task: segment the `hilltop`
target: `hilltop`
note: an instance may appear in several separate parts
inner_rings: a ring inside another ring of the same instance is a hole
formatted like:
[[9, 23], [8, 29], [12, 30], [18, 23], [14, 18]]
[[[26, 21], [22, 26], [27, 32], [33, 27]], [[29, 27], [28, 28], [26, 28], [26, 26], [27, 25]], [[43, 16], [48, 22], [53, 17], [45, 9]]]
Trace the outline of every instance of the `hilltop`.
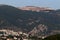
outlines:
[[49, 11], [47, 12], [52, 11], [54, 10], [54, 9], [46, 7], [42, 7], [30, 6], [26, 6], [24, 7], [23, 7], [18, 8], [22, 10], [33, 11], [39, 12], [42, 11]]

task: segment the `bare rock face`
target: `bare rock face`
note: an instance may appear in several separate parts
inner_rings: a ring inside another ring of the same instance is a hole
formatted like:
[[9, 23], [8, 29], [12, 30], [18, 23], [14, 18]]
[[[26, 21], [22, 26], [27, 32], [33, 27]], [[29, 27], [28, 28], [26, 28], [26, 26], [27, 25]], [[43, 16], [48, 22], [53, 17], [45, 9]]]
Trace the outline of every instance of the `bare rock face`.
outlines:
[[27, 7], [18, 8], [22, 10], [34, 11], [38, 12], [43, 11], [48, 12], [54, 10], [50, 8], [45, 7], [47, 8], [43, 7], [39, 7], [31, 6], [25, 6]]
[[32, 36], [36, 36], [40, 35], [45, 34], [48, 30], [47, 26], [43, 25], [44, 24], [40, 24], [36, 27], [34, 27], [34, 29], [28, 33], [31, 34]]

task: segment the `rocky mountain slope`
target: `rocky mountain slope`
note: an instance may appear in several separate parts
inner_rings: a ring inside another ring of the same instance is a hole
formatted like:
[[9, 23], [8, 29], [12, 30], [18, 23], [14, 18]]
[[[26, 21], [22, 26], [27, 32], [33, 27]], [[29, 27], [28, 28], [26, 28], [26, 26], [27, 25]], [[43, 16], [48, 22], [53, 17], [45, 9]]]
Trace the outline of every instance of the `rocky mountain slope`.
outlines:
[[[31, 10], [23, 10], [8, 5], [2, 5], [2, 6], [0, 6], [0, 29], [11, 29], [11, 30], [17, 30], [18, 31], [18, 30], [23, 32], [26, 32], [30, 34], [38, 34], [41, 35], [42, 34], [43, 35], [43, 34], [47, 35], [46, 34], [60, 33], [60, 10], [52, 10], [48, 12], [45, 12], [45, 11], [39, 11], [38, 13], [37, 11], [31, 11]], [[43, 33], [43, 34], [42, 33]]]

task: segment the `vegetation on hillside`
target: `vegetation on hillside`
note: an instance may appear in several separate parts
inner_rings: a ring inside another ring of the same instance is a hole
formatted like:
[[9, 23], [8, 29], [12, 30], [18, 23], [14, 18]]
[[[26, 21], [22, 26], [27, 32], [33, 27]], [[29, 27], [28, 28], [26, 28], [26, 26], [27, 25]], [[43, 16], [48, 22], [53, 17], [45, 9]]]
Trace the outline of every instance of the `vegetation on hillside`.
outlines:
[[[4, 6], [0, 6], [0, 29], [6, 29], [17, 30], [25, 32], [27, 32], [27, 33], [34, 29], [34, 27], [39, 27], [37, 26], [41, 24], [47, 26], [47, 33], [53, 32], [51, 31], [53, 30], [58, 30], [56, 31], [60, 30], [60, 17], [59, 13], [60, 15], [60, 10], [57, 10], [48, 12], [42, 11], [38, 12], [34, 11], [24, 11], [14, 7], [6, 5], [2, 5]], [[44, 32], [43, 31], [43, 33], [44, 33]], [[56, 32], [55, 31], [55, 33], [56, 33]]]

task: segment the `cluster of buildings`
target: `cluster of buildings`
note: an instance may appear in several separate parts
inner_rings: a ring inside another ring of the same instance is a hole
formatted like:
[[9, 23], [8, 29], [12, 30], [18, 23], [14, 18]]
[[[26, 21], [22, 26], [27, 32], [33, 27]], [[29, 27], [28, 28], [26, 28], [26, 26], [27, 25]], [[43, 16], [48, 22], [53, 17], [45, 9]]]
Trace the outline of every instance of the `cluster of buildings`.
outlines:
[[3, 40], [29, 40], [27, 39], [28, 35], [27, 33], [20, 32], [16, 32], [12, 30], [6, 30], [2, 29], [4, 30], [0, 30], [0, 39]]
[[[38, 37], [35, 37], [26, 33], [24, 33], [20, 31], [17, 32], [12, 30], [7, 30], [4, 29], [0, 30], [0, 40], [32, 40], [32, 39], [34, 40]], [[40, 38], [44, 39], [46, 37], [42, 36], [44, 37], [38, 36], [39, 40], [40, 40]], [[29, 37], [30, 37], [30, 38], [29, 39]]]

